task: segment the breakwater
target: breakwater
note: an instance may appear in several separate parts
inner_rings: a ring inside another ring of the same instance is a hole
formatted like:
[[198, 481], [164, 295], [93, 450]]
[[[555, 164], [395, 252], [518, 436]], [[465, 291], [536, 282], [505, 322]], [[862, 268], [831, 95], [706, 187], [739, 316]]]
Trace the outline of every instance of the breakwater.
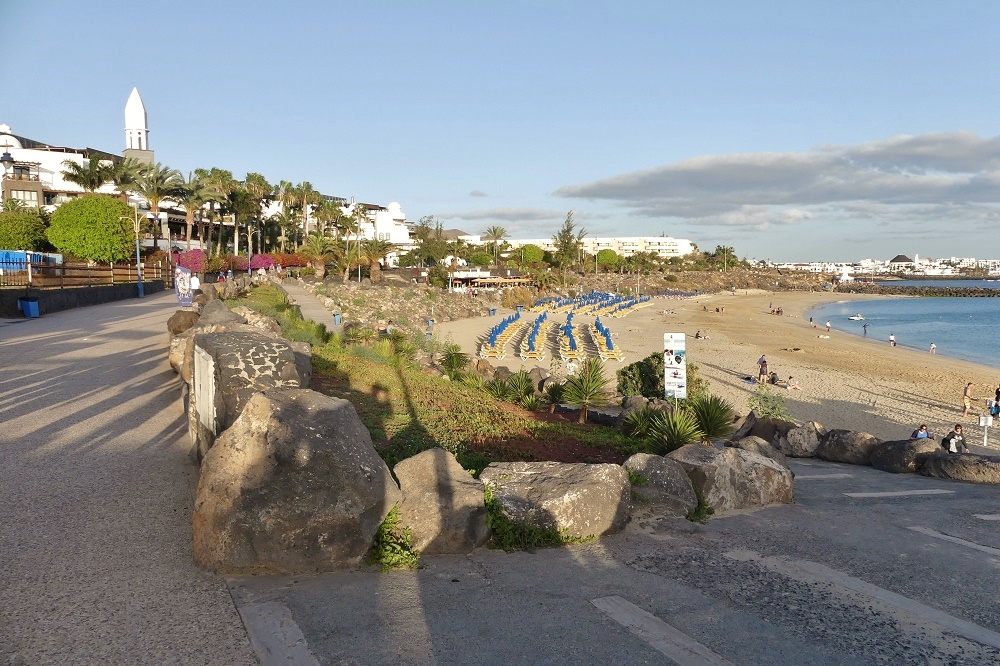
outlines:
[[856, 283], [849, 283], [841, 284], [836, 287], [836, 293], [873, 294], [896, 296], [948, 297], [1000, 297], [1000, 289], [980, 287], [950, 287], [944, 284], [929, 286], [895, 285], [872, 283]]

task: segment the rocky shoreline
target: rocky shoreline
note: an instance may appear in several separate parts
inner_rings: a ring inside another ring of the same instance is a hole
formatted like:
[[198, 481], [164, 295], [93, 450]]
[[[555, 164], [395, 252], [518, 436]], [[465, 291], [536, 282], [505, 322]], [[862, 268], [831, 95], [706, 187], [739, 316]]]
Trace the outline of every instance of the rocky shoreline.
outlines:
[[845, 283], [837, 286], [836, 292], [893, 296], [949, 297], [1000, 297], [1000, 289], [994, 289], [978, 287], [948, 287], [944, 285], [938, 286], [900, 286], [866, 283]]

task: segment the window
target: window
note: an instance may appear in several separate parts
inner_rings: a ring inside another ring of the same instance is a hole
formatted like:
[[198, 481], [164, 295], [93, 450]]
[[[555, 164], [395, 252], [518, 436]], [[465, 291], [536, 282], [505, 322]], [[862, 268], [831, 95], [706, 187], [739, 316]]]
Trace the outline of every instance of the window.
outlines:
[[10, 193], [11, 198], [19, 201], [28, 206], [38, 207], [39, 203], [38, 195], [38, 191], [33, 191], [11, 190]]
[[13, 179], [25, 181], [32, 180], [37, 180], [37, 176], [34, 178], [31, 177], [30, 167], [25, 165], [14, 165], [13, 170]]

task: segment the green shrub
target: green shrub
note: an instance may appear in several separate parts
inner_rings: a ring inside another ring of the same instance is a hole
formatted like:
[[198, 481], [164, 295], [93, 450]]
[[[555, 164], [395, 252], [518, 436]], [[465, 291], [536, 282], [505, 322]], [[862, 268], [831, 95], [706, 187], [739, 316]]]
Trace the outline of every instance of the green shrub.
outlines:
[[581, 411], [578, 422], [585, 424], [589, 407], [607, 405], [608, 397], [606, 388], [609, 381], [603, 375], [603, 364], [599, 359], [591, 357], [585, 360], [582, 366], [577, 374], [567, 379], [564, 392], [566, 402], [571, 405], [580, 407]]
[[115, 197], [101, 194], [88, 194], [65, 203], [58, 207], [52, 215], [50, 225], [46, 232], [48, 241], [60, 252], [85, 259], [107, 263], [126, 260], [135, 256], [135, 238], [132, 219], [135, 210]]
[[510, 395], [510, 389], [507, 381], [499, 378], [495, 378], [483, 384], [486, 392], [499, 401], [507, 401]]
[[[641, 395], [648, 398], [663, 398], [665, 394], [663, 353], [654, 353], [644, 359], [628, 365], [617, 371], [617, 390], [622, 395]], [[704, 379], [699, 376], [697, 365], [689, 361], [686, 365], [687, 373], [687, 399], [695, 399], [706, 394], [708, 386]]]
[[19, 207], [15, 204], [7, 203], [17, 200], [9, 199], [4, 202], [4, 209], [0, 214], [0, 249], [41, 251], [49, 248], [46, 238], [44, 221], [38, 209], [34, 208]]
[[770, 417], [788, 420], [791, 418], [785, 402], [785, 396], [772, 390], [768, 384], [761, 384], [757, 389], [755, 393], [749, 398], [748, 403], [750, 409], [759, 417]]
[[537, 396], [532, 393], [532, 394], [522, 397], [519, 402], [521, 407], [529, 411], [536, 411], [541, 407], [541, 402]]
[[404, 568], [413, 569], [418, 566], [419, 553], [412, 548], [412, 534], [409, 528], [401, 526], [398, 505], [393, 507], [380, 526], [376, 534], [371, 551], [370, 563], [380, 565], [383, 572], [392, 569]]
[[444, 353], [441, 358], [441, 365], [450, 379], [457, 379], [469, 364], [471, 360], [470, 355], [462, 352], [461, 347], [455, 343], [451, 343], [446, 346]]
[[546, 385], [543, 395], [543, 400], [549, 407], [550, 414], [554, 412], [557, 405], [562, 403], [565, 399], [565, 384], [553, 382]]
[[512, 401], [519, 402], [529, 396], [533, 396], [534, 390], [533, 383], [531, 378], [526, 371], [522, 369], [507, 379], [509, 397]]
[[734, 420], [735, 410], [729, 403], [717, 396], [712, 395], [687, 400], [687, 409], [695, 418], [701, 431], [706, 439], [721, 438], [728, 437], [734, 431]]
[[660, 411], [657, 415], [651, 428], [651, 432], [655, 443], [653, 449], [659, 455], [663, 455], [688, 444], [698, 442], [706, 438], [694, 416], [682, 409], [678, 409], [670, 411]]
[[642, 439], [648, 438], [652, 436], [652, 428], [660, 410], [647, 406], [639, 410], [630, 412], [625, 417], [624, 422], [625, 432], [630, 436]]

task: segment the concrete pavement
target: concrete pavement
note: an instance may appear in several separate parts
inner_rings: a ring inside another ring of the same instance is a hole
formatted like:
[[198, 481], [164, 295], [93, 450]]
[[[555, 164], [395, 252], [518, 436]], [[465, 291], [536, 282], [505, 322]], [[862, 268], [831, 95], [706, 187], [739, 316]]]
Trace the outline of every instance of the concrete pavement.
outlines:
[[325, 324], [327, 331], [333, 332], [341, 327], [335, 325], [333, 314], [314, 296], [300, 285], [295, 279], [287, 278], [279, 284], [287, 295], [290, 303], [298, 306], [304, 319], [310, 319], [317, 323]]
[[0, 326], [0, 470], [0, 661], [5, 664], [253, 664], [257, 662], [224, 580], [197, 570], [191, 557], [190, 520], [197, 469], [189, 462], [186, 423], [181, 406], [181, 383], [168, 366], [166, 320], [176, 309], [175, 297], [169, 292], [140, 299], [72, 310]]

